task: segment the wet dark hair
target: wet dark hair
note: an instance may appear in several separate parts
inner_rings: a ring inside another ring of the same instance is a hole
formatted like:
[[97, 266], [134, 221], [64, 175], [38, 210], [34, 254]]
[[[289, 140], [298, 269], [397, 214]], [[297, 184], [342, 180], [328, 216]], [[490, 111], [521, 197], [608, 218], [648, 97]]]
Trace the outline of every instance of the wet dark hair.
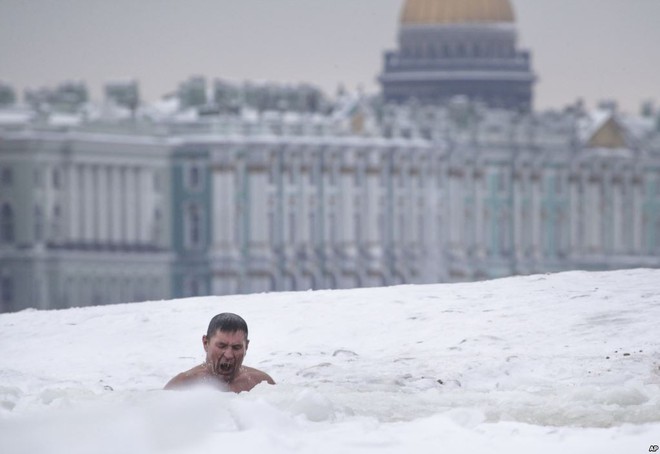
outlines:
[[212, 318], [209, 324], [207, 332], [207, 337], [210, 338], [219, 330], [223, 332], [229, 332], [244, 331], [246, 340], [248, 337], [248, 329], [247, 324], [243, 318], [236, 314], [232, 313], [220, 313]]

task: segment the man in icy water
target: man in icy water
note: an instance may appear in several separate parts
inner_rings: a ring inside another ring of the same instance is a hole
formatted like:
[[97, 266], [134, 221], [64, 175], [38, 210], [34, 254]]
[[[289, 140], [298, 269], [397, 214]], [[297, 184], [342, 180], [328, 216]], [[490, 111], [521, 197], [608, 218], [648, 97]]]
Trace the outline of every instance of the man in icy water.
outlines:
[[249, 345], [247, 324], [243, 318], [233, 313], [221, 313], [212, 318], [208, 326], [207, 334], [202, 337], [203, 345], [206, 352], [206, 359], [204, 363], [178, 375], [172, 379], [166, 384], [165, 389], [179, 389], [199, 384], [206, 384], [217, 387], [223, 390], [236, 392], [249, 391], [261, 382], [275, 384], [274, 380], [267, 374], [259, 370], [241, 365]]

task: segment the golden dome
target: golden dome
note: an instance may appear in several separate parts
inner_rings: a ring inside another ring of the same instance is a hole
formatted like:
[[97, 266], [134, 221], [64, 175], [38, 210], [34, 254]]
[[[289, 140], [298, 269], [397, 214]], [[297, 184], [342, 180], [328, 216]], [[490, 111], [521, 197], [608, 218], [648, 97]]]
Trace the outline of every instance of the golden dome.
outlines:
[[514, 22], [514, 12], [509, 0], [406, 0], [401, 16], [401, 24], [406, 25], [460, 24], [469, 23], [507, 23]]

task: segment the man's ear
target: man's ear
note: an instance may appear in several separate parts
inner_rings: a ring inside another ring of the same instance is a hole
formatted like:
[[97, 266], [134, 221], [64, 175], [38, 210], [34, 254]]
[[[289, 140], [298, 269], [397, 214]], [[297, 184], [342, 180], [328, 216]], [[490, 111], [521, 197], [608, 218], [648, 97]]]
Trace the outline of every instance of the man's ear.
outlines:
[[246, 343], [245, 348], [246, 352], [248, 350], [249, 342], [250, 342], [249, 339], [246, 339]]
[[208, 351], [208, 339], [206, 335], [203, 335], [202, 338], [202, 340], [205, 352], [206, 351]]

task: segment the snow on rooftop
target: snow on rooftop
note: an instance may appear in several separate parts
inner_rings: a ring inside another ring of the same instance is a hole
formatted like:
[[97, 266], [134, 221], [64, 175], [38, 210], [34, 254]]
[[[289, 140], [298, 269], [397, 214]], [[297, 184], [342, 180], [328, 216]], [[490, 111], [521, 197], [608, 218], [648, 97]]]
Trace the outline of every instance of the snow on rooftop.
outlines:
[[[209, 297], [51, 311], [29, 311], [0, 315], [0, 453], [9, 454], [36, 453], [200, 453], [236, 450], [244, 452], [385, 453], [443, 452], [452, 453], [647, 453], [650, 445], [660, 444], [660, 340], [657, 323], [660, 318], [660, 270], [631, 270], [600, 273], [574, 272], [503, 279], [477, 283]], [[205, 389], [176, 392], [160, 390], [172, 376], [204, 361], [201, 338], [212, 315], [226, 311], [240, 313], [249, 323], [251, 344], [244, 364], [263, 369], [277, 380], [277, 386], [260, 385], [249, 393], [236, 395]]]
[[597, 109], [580, 119], [578, 123], [578, 129], [579, 137], [585, 142], [612, 117], [623, 127], [627, 135], [633, 140], [639, 140], [655, 133], [656, 129], [655, 119], [652, 117], [645, 117], [637, 115], [621, 114], [608, 109]]
[[32, 121], [35, 115], [33, 111], [27, 109], [13, 108], [8, 108], [4, 109], [0, 109], [0, 126], [16, 126], [25, 125]]
[[260, 118], [259, 113], [256, 109], [248, 108], [246, 108], [241, 110], [241, 118], [242, 120], [255, 123], [259, 121]]
[[591, 111], [586, 115], [580, 118], [578, 122], [578, 136], [582, 141], [586, 141], [600, 128], [614, 115], [611, 110], [603, 109], [596, 109], [598, 110]]
[[48, 123], [53, 126], [64, 127], [70, 127], [77, 126], [81, 124], [83, 120], [79, 114], [62, 113], [51, 113], [48, 118]]
[[159, 119], [164, 119], [175, 115], [181, 108], [181, 103], [178, 97], [173, 96], [169, 97], [163, 98], [151, 104], [144, 106], [143, 113], [150, 118]]
[[656, 125], [656, 119], [652, 117], [646, 117], [635, 115], [622, 115], [621, 120], [627, 130], [631, 133], [634, 138], [640, 139], [657, 132]]

